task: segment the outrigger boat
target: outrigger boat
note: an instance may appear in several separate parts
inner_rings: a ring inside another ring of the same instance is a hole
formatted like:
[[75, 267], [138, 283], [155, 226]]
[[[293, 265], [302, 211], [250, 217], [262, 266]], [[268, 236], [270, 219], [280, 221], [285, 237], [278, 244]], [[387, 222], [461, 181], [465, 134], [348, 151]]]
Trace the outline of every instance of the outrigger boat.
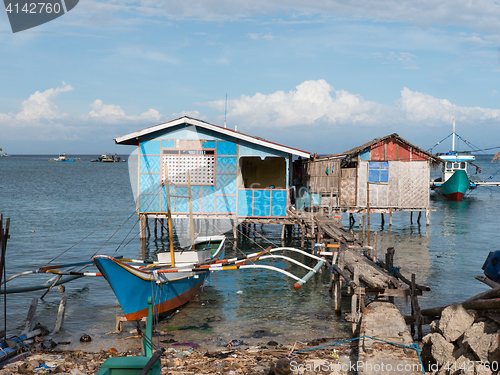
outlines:
[[[456, 151], [456, 138], [461, 138], [455, 131], [455, 119], [453, 119], [453, 131], [447, 138], [452, 135], [452, 150], [444, 153], [437, 153], [436, 156], [440, 157], [443, 161], [442, 172], [442, 176], [434, 180], [431, 180], [430, 187], [447, 200], [454, 201], [461, 201], [464, 197], [468, 190], [472, 190], [480, 186], [500, 186], [500, 182], [478, 181], [472, 181], [469, 176], [468, 171], [468, 164], [476, 168], [476, 173], [481, 172], [481, 168], [473, 163], [475, 157], [471, 151]], [[464, 142], [469, 143], [462, 139]]]
[[[217, 259], [217, 256], [200, 263], [193, 264], [188, 262], [181, 265], [172, 267], [168, 264], [155, 264], [151, 267], [136, 268], [118, 259], [105, 256], [95, 256], [93, 261], [111, 286], [128, 320], [137, 320], [147, 315], [147, 297], [152, 297], [155, 310], [158, 314], [166, 313], [188, 302], [195, 296], [210, 272], [243, 269], [264, 269], [279, 272], [295, 280], [294, 288], [298, 289], [323, 267], [325, 259], [317, 257], [299, 249], [282, 247], [282, 248], [269, 248], [260, 252], [229, 259]], [[255, 261], [268, 259], [275, 260], [283, 259], [307, 269], [309, 271], [304, 277], [300, 278], [285, 270], [265, 264], [256, 264]], [[288, 251], [296, 252], [317, 260], [317, 264], [312, 268], [292, 258], [274, 253]]]
[[455, 143], [457, 135], [455, 131], [455, 119], [453, 119], [452, 146], [452, 150], [445, 153], [436, 153], [443, 161], [442, 173], [441, 177], [431, 181], [431, 189], [435, 190], [443, 197], [448, 200], [455, 201], [461, 201], [466, 193], [470, 189], [474, 189], [477, 185], [471, 182], [467, 173], [468, 163], [476, 167], [480, 172], [480, 168], [472, 163], [475, 159], [475, 158], [470, 151], [457, 151]]
[[81, 161], [81, 159], [79, 158], [68, 158], [65, 153], [61, 153], [57, 158], [53, 158], [48, 160], [50, 162], [70, 162]]
[[[200, 272], [192, 269], [195, 264], [203, 264], [207, 262], [214, 262], [224, 255], [224, 247], [226, 238], [222, 236], [197, 238], [193, 250], [175, 251], [172, 258], [170, 253], [158, 253], [159, 262], [148, 266], [136, 267], [118, 259], [102, 255], [94, 256], [93, 261], [113, 290], [128, 320], [137, 320], [147, 315], [147, 299], [152, 296], [156, 313], [162, 313], [167, 312], [187, 303], [195, 296], [203, 284], [208, 275], [207, 269]], [[171, 267], [172, 261], [177, 262], [177, 267]]]

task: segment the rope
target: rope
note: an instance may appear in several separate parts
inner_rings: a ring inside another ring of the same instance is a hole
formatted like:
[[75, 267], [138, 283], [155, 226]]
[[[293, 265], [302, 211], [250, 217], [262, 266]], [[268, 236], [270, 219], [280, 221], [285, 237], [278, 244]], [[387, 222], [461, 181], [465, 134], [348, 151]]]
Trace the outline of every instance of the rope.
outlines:
[[[87, 235], [64, 251], [59, 254], [46, 263], [44, 266], [48, 265], [61, 256], [86, 239], [95, 233], [103, 227], [121, 215], [132, 207], [136, 205], [135, 201], [134, 203], [129, 206], [109, 220]], [[145, 203], [157, 193], [154, 191], [150, 193], [148, 199], [143, 203]], [[121, 227], [117, 231], [110, 236], [106, 243], [112, 238]], [[135, 210], [134, 213], [126, 220], [124, 224], [134, 215], [136, 214]], [[160, 185], [157, 189], [158, 189], [158, 193], [162, 190]], [[147, 208], [152, 204], [151, 200]], [[103, 248], [101, 247], [94, 255]]]
[[359, 337], [358, 337], [338, 342], [314, 348], [301, 350], [299, 351], [295, 351], [292, 353], [301, 353], [324, 348], [341, 344], [358, 340], [364, 338], [368, 338], [376, 341], [380, 341], [389, 344], [401, 347], [415, 350], [419, 359], [420, 364], [422, 369], [422, 373], [425, 374], [425, 370], [423, 364], [420, 354], [420, 350], [415, 342], [409, 346], [373, 337], [364, 335]]
[[134, 203], [128, 207], [124, 210], [109, 220], [107, 221], [99, 227], [86, 236], [58, 255], [46, 263], [44, 266], [48, 265], [61, 256], [86, 239], [103, 227], [116, 218], [135, 205], [135, 203]]
[[394, 267], [390, 269], [389, 268], [388, 273], [389, 273], [393, 276], [395, 277], [395, 271], [398, 271], [402, 268], [400, 267]]

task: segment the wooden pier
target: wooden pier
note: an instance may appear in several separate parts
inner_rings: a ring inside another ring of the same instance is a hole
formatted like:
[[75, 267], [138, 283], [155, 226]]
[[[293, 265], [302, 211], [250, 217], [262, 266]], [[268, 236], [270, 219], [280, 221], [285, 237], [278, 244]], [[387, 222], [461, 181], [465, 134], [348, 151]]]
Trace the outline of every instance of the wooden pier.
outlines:
[[362, 316], [359, 333], [360, 338], [359, 342], [358, 363], [357, 369], [359, 374], [371, 374], [369, 375], [395, 373], [405, 375], [422, 374], [422, 366], [417, 353], [417, 349], [414, 345], [413, 339], [406, 325], [405, 321], [396, 307], [390, 302], [383, 300], [375, 300], [367, 306]]

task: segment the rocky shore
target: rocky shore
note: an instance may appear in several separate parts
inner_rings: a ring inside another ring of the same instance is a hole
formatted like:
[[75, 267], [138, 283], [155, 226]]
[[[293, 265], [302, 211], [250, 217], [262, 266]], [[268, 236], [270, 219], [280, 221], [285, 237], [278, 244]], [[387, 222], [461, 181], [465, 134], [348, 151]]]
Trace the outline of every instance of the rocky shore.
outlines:
[[[320, 339], [306, 343], [298, 342], [287, 345], [283, 345], [273, 341], [252, 346], [239, 341], [235, 342], [217, 350], [210, 351], [196, 343], [168, 343], [160, 345], [166, 350], [161, 358], [162, 374], [178, 375], [183, 374], [267, 374], [281, 375], [290, 374], [348, 374], [350, 358], [352, 351], [350, 345], [343, 344], [334, 346], [323, 347], [335, 341], [327, 339]], [[84, 375], [96, 374], [99, 370], [102, 363], [108, 358], [114, 356], [132, 356], [140, 355], [140, 349], [119, 352], [113, 348], [93, 353], [81, 351], [70, 351], [58, 350], [56, 346], [52, 349], [38, 350], [23, 354], [14, 362], [7, 365], [0, 371], [0, 375], [50, 373], [78, 375]], [[301, 353], [295, 353], [302, 350], [308, 350]]]
[[430, 325], [431, 333], [423, 338], [422, 359], [428, 371], [434, 374], [453, 374], [486, 375], [497, 374], [500, 366], [500, 311], [494, 310], [486, 310], [482, 311], [465, 309], [462, 304], [454, 303], [443, 310], [440, 319], [433, 321]]

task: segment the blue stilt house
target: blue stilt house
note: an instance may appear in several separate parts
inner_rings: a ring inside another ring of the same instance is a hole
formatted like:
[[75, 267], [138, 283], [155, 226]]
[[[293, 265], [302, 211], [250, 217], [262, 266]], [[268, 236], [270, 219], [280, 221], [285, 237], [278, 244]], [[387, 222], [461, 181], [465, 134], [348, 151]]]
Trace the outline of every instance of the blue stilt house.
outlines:
[[[271, 142], [230, 129], [188, 117], [184, 117], [141, 130], [115, 139], [116, 144], [138, 145], [138, 186], [137, 211], [142, 218], [152, 217], [157, 218], [164, 217], [167, 211], [166, 194], [165, 187], [162, 183], [167, 176], [170, 184], [170, 194], [174, 196], [187, 196], [188, 174], [190, 174], [193, 214], [196, 218], [225, 218], [230, 217], [238, 222], [250, 219], [274, 219], [287, 218], [287, 209], [290, 203], [290, 189], [292, 178], [292, 156], [310, 158], [310, 153]], [[172, 197], [170, 205], [174, 217], [186, 216], [189, 212], [189, 202], [185, 198]]]

